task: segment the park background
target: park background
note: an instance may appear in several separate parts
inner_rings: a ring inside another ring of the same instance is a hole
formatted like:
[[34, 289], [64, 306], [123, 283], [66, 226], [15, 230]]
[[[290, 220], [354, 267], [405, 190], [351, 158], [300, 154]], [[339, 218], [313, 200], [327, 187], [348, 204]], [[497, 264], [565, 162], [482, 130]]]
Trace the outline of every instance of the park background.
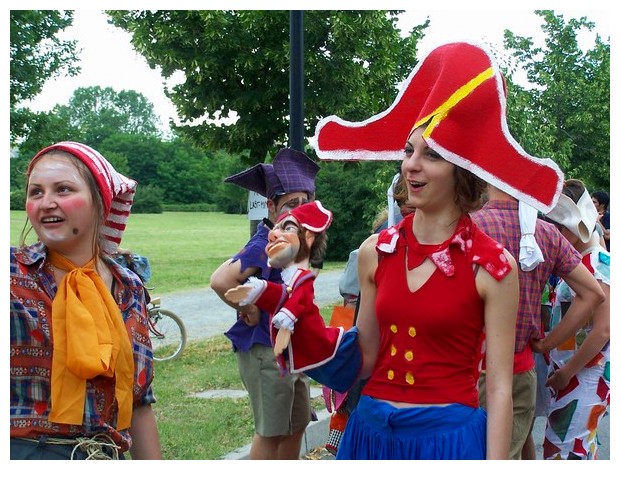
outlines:
[[[112, 29], [123, 31], [135, 55], [161, 76], [163, 89], [176, 112], [165, 120], [156, 114], [154, 103], [137, 90], [117, 90], [103, 83], [77, 87], [65, 102], [51, 104], [46, 111], [35, 108], [44, 89], [79, 76], [82, 44], [70, 32], [75, 17], [81, 18], [82, 11], [10, 11], [11, 38], [10, 94], [10, 209], [24, 208], [24, 168], [36, 150], [62, 139], [81, 141], [97, 149], [121, 172], [139, 182], [133, 213], [197, 211], [246, 214], [247, 192], [222, 180], [256, 163], [268, 161], [289, 142], [289, 76], [290, 10], [100, 10]], [[578, 17], [550, 10], [514, 11], [514, 18], [529, 18], [523, 27], [502, 30], [501, 44], [491, 40], [485, 30], [467, 32], [495, 52], [508, 84], [508, 125], [514, 137], [531, 155], [552, 158], [564, 170], [566, 177], [583, 179], [590, 190], [609, 190], [610, 158], [610, 45], [608, 23], [601, 28], [581, 10]], [[459, 18], [460, 11], [425, 12], [365, 10], [303, 10], [304, 138], [312, 138], [317, 120], [331, 113], [352, 121], [362, 120], [391, 106], [400, 85], [429, 47], [425, 37], [439, 38], [432, 19]], [[342, 261], [369, 235], [374, 216], [386, 206], [386, 190], [400, 162], [320, 162], [316, 195], [334, 214], [327, 261]], [[96, 60], [103, 65], [120, 58], [113, 74], [124, 77], [122, 51], [93, 33], [101, 47]], [[506, 12], [496, 11], [495, 30], [507, 19]], [[596, 19], [604, 18], [593, 2], [592, 11]], [[317, 158], [309, 144], [304, 147], [311, 158]], [[481, 17], [493, 19], [493, 12], [487, 12]], [[231, 254], [239, 245], [230, 245]]]
[[[153, 283], [161, 294], [206, 285], [212, 268], [236, 251], [248, 239], [247, 192], [222, 182], [225, 177], [257, 163], [271, 160], [279, 148], [288, 144], [289, 44], [289, 10], [150, 10], [97, 12], [113, 23], [105, 28], [123, 32], [130, 43], [134, 62], [145, 64], [160, 77], [163, 92], [174, 113], [163, 113], [141, 89], [110, 86], [102, 76], [73, 88], [68, 96], [51, 92], [45, 107], [40, 95], [55, 82], [71, 86], [84, 62], [81, 40], [71, 34], [71, 24], [86, 11], [12, 10], [9, 16], [11, 43], [10, 74], [10, 174], [5, 178], [10, 190], [11, 245], [24, 224], [24, 167], [37, 150], [62, 139], [78, 140], [97, 148], [123, 173], [140, 182], [124, 245], [153, 257]], [[471, 25], [466, 38], [476, 38], [496, 52], [509, 88], [508, 107], [509, 127], [514, 137], [533, 155], [553, 158], [568, 176], [584, 179], [590, 189], [609, 190], [610, 168], [610, 11], [596, 11], [599, 2], [589, 2], [595, 23], [583, 9], [577, 15], [561, 10], [529, 11], [529, 24], [502, 29], [500, 40], [493, 40]], [[440, 29], [437, 12], [416, 12], [415, 21], [401, 22], [408, 12], [398, 11], [304, 10], [305, 58], [305, 138], [312, 137], [317, 120], [330, 113], [349, 120], [362, 120], [392, 104], [399, 86], [431, 45], [424, 43]], [[168, 458], [219, 458], [219, 454], [249, 440], [252, 424], [247, 403], [228, 402], [231, 410], [222, 410], [222, 405], [200, 406], [185, 397], [187, 392], [223, 386], [237, 388], [238, 377], [228, 342], [220, 340], [193, 344], [181, 361], [159, 366], [160, 424]], [[373, 217], [385, 206], [385, 192], [399, 162], [362, 163], [320, 162], [316, 196], [336, 214], [329, 241], [327, 268], [342, 266], [348, 255], [368, 235]], [[123, 51], [91, 31], [101, 49], [91, 59], [117, 77], [136, 76], [120, 62]], [[467, 25], [463, 11], [440, 11], [440, 15]], [[196, 425], [195, 418], [228, 419], [232, 421]], [[499, 12], [494, 25], [502, 27]], [[309, 145], [306, 153], [317, 159]], [[219, 424], [221, 432], [210, 430]]]

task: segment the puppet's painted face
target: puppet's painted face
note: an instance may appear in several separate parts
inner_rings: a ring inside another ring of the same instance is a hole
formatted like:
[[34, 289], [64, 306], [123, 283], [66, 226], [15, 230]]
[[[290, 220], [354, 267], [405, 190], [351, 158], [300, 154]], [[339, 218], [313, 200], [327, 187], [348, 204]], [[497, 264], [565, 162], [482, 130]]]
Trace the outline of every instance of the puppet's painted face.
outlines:
[[300, 249], [300, 244], [299, 233], [300, 227], [295, 218], [291, 216], [287, 216], [279, 222], [275, 224], [268, 236], [268, 243], [265, 250], [267, 254], [269, 265], [274, 268], [284, 268], [294, 263]]

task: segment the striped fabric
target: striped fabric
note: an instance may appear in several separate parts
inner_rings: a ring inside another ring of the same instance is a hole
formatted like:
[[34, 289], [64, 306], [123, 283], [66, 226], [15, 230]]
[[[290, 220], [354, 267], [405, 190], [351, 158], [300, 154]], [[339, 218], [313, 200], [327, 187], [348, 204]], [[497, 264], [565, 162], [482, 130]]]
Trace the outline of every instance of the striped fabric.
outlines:
[[27, 171], [28, 175], [37, 159], [50, 151], [59, 150], [69, 153], [77, 158], [85, 164], [93, 174], [98, 185], [103, 199], [106, 217], [104, 223], [102, 232], [105, 239], [103, 248], [106, 253], [114, 253], [120, 243], [131, 208], [136, 190], [137, 182], [117, 172], [111, 164], [96, 150], [86, 145], [77, 142], [63, 141], [45, 148], [36, 154], [31, 161]]

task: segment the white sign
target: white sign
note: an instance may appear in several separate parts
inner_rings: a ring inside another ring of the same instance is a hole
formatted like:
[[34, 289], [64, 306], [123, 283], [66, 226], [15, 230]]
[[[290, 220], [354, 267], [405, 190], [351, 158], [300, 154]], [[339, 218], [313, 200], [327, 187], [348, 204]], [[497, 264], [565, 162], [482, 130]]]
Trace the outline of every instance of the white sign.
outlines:
[[267, 199], [255, 192], [251, 191], [250, 190], [248, 200], [248, 216], [249, 220], [261, 220], [266, 217], [268, 217]]

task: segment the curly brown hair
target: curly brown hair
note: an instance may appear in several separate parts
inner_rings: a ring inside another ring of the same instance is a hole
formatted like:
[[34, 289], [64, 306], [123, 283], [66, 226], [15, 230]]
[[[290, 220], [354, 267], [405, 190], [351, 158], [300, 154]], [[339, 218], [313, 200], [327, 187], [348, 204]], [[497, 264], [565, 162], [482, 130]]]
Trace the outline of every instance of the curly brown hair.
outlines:
[[298, 229], [297, 235], [298, 235], [300, 247], [299, 251], [295, 259], [296, 263], [306, 258], [309, 258], [312, 265], [319, 264], [323, 261], [327, 246], [327, 232], [325, 231], [316, 234], [314, 241], [311, 247], [308, 247], [305, 236], [305, 230], [303, 227]]
[[584, 183], [580, 180], [576, 179], [569, 179], [564, 182], [564, 185], [562, 193], [571, 199], [576, 205], [579, 200], [585, 191], [586, 187]]
[[483, 195], [486, 190], [487, 182], [483, 180], [474, 174], [456, 165], [454, 174], [456, 183], [455, 186], [455, 201], [463, 213], [468, 213], [479, 209], [483, 203]]
[[[483, 195], [487, 186], [487, 182], [459, 166], [455, 166], [454, 176], [455, 180], [455, 201], [463, 213], [468, 213], [479, 209], [483, 203]], [[394, 198], [399, 205], [406, 204], [408, 199], [408, 195], [404, 177], [402, 173], [394, 189]]]

